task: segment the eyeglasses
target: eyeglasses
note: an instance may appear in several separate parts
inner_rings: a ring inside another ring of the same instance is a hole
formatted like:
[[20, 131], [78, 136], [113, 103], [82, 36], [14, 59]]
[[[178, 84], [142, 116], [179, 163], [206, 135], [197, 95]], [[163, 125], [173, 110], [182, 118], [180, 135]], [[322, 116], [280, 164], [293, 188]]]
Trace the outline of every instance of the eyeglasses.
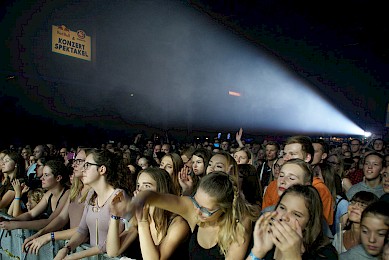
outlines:
[[196, 208], [200, 210], [202, 214], [206, 216], [207, 217], [209, 217], [216, 213], [216, 212], [220, 210], [220, 208], [216, 209], [217, 210], [210, 211], [203, 207], [199, 205], [193, 196], [189, 196], [189, 197], [192, 201]]
[[92, 165], [100, 167], [101, 165], [100, 164], [96, 164], [87, 162], [85, 162], [83, 166], [84, 171], [85, 170], [88, 170]]
[[367, 206], [367, 204], [361, 202], [355, 201], [350, 201], [350, 205], [352, 206], [356, 206], [362, 209], [365, 209]]
[[76, 159], [72, 162], [76, 165], [79, 165], [84, 162], [86, 161], [83, 159]]

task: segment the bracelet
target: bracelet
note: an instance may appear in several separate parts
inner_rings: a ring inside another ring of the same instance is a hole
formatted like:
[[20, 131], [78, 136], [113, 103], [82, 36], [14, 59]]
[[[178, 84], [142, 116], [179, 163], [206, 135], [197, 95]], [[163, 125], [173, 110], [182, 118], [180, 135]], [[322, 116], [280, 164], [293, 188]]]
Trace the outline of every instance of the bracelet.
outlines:
[[251, 250], [249, 255], [251, 258], [251, 260], [261, 260], [261, 259], [255, 256]]
[[122, 219], [121, 218], [121, 217], [113, 215], [111, 215], [111, 219], [118, 220]]
[[51, 240], [54, 244], [55, 240], [54, 232], [51, 232]]
[[18, 197], [15, 197], [14, 200], [20, 200], [22, 198]]

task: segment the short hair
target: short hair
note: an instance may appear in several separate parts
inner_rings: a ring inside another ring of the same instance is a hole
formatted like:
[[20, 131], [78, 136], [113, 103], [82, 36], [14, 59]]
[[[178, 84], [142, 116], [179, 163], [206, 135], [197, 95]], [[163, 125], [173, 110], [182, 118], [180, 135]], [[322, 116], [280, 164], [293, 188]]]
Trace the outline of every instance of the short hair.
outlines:
[[291, 136], [286, 140], [285, 145], [292, 144], [296, 143], [301, 144], [303, 153], [305, 153], [305, 157], [307, 153], [311, 155], [311, 158], [309, 162], [310, 163], [312, 162], [314, 154], [314, 147], [313, 149], [311, 138], [307, 136]]
[[303, 179], [304, 183], [307, 183], [312, 184], [313, 178], [313, 174], [311, 169], [308, 164], [304, 160], [296, 158], [294, 159], [292, 159], [285, 162], [284, 163], [281, 167], [281, 169], [286, 165], [291, 164], [299, 166], [302, 170], [304, 174], [304, 178]]
[[352, 142], [353, 141], [358, 141], [360, 145], [362, 143], [360, 139], [354, 138], [350, 140], [350, 145]]
[[380, 201], [376, 201], [367, 206], [365, 210], [362, 212], [361, 221], [361, 223], [363, 219], [369, 215], [379, 216], [384, 217], [384, 219], [385, 225], [389, 226], [389, 203], [385, 201], [379, 200]]
[[69, 178], [70, 180], [69, 174], [70, 176], [70, 171], [64, 164], [64, 163], [59, 160], [50, 160], [45, 163], [45, 168], [46, 166], [49, 167], [52, 171], [52, 173], [55, 177], [60, 176], [62, 177], [60, 181], [61, 185], [63, 186], [67, 186], [69, 183]]
[[269, 145], [275, 146], [277, 149], [278, 152], [280, 149], [280, 144], [277, 142], [273, 141], [269, 141], [265, 146], [265, 147]]
[[29, 198], [36, 203], [39, 203], [43, 197], [45, 193], [45, 190], [42, 188], [35, 188], [37, 189], [30, 190], [28, 191], [27, 196]]
[[380, 158], [382, 163], [382, 166], [384, 166], [385, 159], [383, 155], [381, 153], [375, 152], [371, 152], [369, 153], [364, 157], [363, 162], [364, 164], [365, 162], [365, 160], [370, 156], [376, 156]]
[[321, 145], [322, 146], [321, 151], [322, 149], [323, 153], [327, 153], [328, 155], [329, 151], [329, 146], [328, 142], [324, 141], [326, 140], [320, 139], [316, 139], [311, 142], [313, 143], [317, 143]]

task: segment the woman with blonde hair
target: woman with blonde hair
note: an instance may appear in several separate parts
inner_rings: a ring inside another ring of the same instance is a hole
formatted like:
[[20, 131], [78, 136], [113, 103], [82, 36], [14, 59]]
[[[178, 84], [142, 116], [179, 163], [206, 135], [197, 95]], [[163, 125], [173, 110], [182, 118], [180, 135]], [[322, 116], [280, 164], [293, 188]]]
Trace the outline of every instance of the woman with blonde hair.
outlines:
[[179, 196], [168, 194], [163, 194], [151, 191], [142, 191], [133, 199], [130, 205], [132, 212], [138, 214], [143, 210], [145, 205], [148, 205], [170, 211], [183, 217], [188, 223], [191, 229], [192, 233], [189, 244], [189, 259], [242, 259], [246, 256], [246, 252], [250, 241], [252, 229], [252, 222], [256, 220], [258, 212], [241, 197], [239, 192], [237, 180], [234, 176], [229, 175], [224, 172], [212, 172], [203, 177], [196, 192], [193, 196]]

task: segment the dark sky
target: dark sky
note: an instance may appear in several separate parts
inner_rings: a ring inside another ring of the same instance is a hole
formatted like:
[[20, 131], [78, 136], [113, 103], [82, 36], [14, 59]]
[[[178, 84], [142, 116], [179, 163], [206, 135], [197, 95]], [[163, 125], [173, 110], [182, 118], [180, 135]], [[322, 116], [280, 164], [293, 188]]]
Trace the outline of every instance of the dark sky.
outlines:
[[[160, 0], [138, 1], [42, 1], [19, 1], [3, 2], [0, 29], [2, 102], [0, 107], [10, 109], [13, 118], [29, 115], [60, 124], [79, 126], [96, 126], [109, 130], [144, 126], [162, 129], [180, 129], [218, 131], [234, 131], [242, 127], [251, 134], [292, 132], [330, 134], [353, 134], [353, 122], [362, 128], [386, 134], [384, 127], [386, 106], [389, 99], [388, 82], [388, 45], [382, 42], [388, 32], [383, 6], [373, 6], [366, 1], [326, 2], [313, 4], [303, 1], [293, 5], [286, 1], [164, 1]], [[82, 29], [92, 37], [92, 62], [85, 61], [51, 52], [51, 25], [63, 25], [75, 31]], [[240, 97], [228, 96], [228, 90], [241, 93]]]

